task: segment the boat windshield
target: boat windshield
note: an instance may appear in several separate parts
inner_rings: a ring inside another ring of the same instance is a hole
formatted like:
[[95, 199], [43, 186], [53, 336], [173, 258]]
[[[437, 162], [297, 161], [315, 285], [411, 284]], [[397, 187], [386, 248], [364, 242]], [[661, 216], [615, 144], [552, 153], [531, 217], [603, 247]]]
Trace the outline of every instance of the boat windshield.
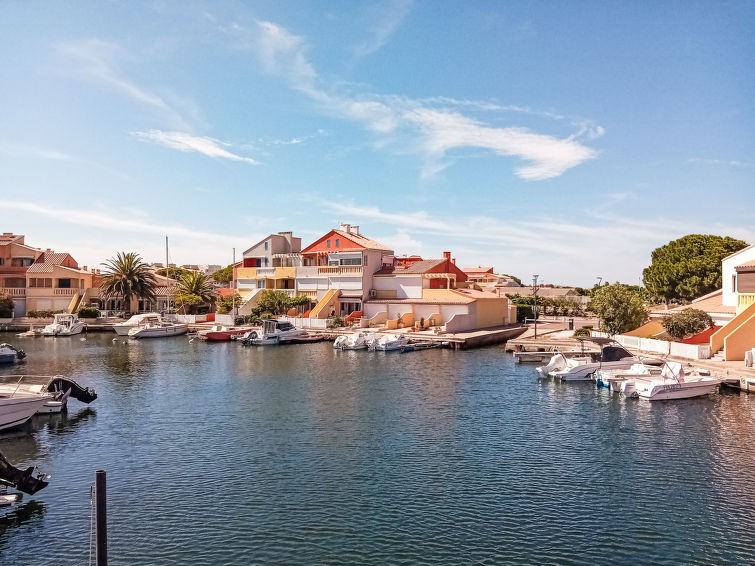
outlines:
[[602, 362], [613, 362], [621, 360], [627, 358], [633, 357], [633, 355], [629, 352], [623, 348], [618, 346], [606, 346], [602, 349], [601, 358]]

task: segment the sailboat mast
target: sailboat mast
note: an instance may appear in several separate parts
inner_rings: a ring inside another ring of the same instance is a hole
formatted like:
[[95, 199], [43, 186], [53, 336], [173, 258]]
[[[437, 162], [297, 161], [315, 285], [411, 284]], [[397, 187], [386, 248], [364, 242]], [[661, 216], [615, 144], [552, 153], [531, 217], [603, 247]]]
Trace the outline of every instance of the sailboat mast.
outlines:
[[167, 310], [169, 315], [171, 310], [170, 307], [170, 280], [171, 282], [170, 275], [169, 261], [168, 248], [168, 237], [166, 234], [165, 241], [166, 263], [167, 285]]

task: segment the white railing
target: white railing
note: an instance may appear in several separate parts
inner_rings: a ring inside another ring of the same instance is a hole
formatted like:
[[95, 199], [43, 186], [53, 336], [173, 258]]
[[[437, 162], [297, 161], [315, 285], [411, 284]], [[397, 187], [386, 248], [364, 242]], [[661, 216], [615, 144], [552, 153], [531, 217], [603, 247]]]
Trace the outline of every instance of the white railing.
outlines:
[[266, 277], [264, 278], [270, 277], [270, 278], [274, 277], [275, 273], [275, 267], [271, 267], [259, 268], [260, 267], [256, 268], [257, 277], [259, 278]]
[[319, 273], [318, 266], [302, 266], [296, 268], [296, 277], [299, 278], [317, 277]]
[[[613, 337], [618, 343], [625, 347], [646, 352], [650, 352], [689, 359], [710, 359], [711, 355], [710, 344], [691, 344], [621, 335], [618, 335]], [[593, 331], [591, 336], [602, 337], [609, 337], [608, 333]]]
[[163, 318], [170, 321], [176, 322], [193, 324], [207, 321], [207, 314], [195, 315], [188, 315], [169, 313], [171, 314], [165, 314]]
[[55, 288], [54, 291], [54, 295], [71, 296], [78, 294], [79, 289], [67, 288]]
[[278, 320], [281, 321], [290, 322], [294, 327], [299, 328], [318, 328], [322, 329], [327, 328], [327, 319], [299, 318], [291, 317], [287, 317], [279, 317]]
[[362, 272], [362, 266], [320, 266], [318, 269], [318, 273], [324, 275], [356, 275], [361, 276]]
[[1, 292], [13, 297], [21, 297], [26, 295], [26, 288], [0, 288], [0, 292]]

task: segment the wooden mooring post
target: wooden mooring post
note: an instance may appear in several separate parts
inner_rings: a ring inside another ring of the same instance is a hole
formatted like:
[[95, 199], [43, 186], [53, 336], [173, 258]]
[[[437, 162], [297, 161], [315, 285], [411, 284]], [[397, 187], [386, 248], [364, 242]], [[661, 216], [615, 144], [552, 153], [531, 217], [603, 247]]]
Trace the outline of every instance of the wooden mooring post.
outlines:
[[96, 566], [107, 566], [107, 513], [106, 490], [106, 472], [103, 470], [96, 470], [95, 493], [96, 536]]

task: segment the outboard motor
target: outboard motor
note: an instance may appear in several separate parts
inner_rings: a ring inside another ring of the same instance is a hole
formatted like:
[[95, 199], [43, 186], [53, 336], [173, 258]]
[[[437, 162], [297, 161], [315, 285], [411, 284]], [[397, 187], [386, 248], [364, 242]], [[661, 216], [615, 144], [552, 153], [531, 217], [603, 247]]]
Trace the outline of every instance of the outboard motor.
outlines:
[[34, 475], [34, 467], [30, 467], [23, 471], [10, 464], [4, 456], [0, 452], [0, 483], [14, 487], [20, 491], [32, 495], [44, 488], [48, 485], [45, 474], [38, 473]]

